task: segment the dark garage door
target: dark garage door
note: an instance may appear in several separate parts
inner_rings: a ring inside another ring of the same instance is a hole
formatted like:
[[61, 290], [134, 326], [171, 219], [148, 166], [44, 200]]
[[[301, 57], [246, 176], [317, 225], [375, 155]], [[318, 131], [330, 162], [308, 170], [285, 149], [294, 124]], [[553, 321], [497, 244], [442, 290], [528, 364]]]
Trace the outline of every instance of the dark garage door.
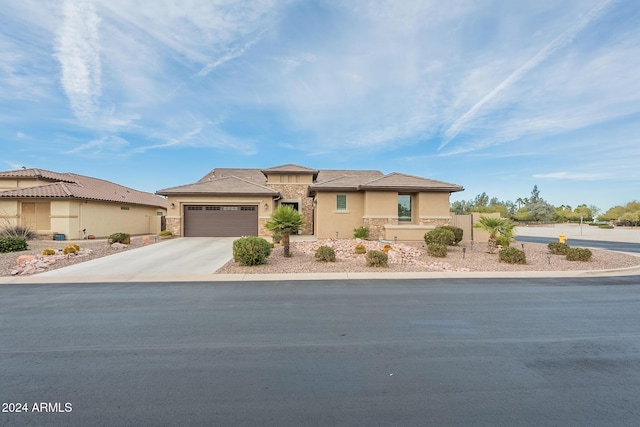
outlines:
[[257, 235], [258, 231], [258, 212], [256, 206], [216, 206], [194, 205], [185, 205], [184, 219], [185, 237], [235, 237], [242, 236]]

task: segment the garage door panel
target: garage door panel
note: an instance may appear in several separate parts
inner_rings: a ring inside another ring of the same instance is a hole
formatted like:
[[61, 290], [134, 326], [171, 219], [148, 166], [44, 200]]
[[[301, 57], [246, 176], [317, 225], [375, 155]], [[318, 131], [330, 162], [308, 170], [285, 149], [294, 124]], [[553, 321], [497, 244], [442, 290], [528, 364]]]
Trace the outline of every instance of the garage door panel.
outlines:
[[245, 235], [257, 235], [258, 229], [258, 211], [256, 206], [220, 206], [190, 205], [185, 207], [184, 215], [185, 231], [185, 236], [190, 237], [237, 237]]

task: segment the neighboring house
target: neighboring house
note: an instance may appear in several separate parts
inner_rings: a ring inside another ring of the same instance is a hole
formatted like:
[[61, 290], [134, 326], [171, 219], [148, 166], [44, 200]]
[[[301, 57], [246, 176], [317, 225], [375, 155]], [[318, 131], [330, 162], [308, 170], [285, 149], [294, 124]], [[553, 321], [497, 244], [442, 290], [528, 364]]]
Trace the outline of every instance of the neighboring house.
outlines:
[[0, 172], [0, 228], [6, 225], [18, 225], [27, 227], [44, 237], [62, 234], [68, 239], [82, 239], [82, 230], [86, 228], [86, 233], [99, 237], [104, 237], [116, 232], [124, 232], [132, 234], [141, 234], [158, 233], [161, 228], [162, 217], [166, 214], [166, 200], [152, 194], [131, 189], [103, 180], [70, 173], [61, 173], [38, 169], [22, 169]]
[[265, 169], [243, 169], [215, 168], [196, 183], [160, 190], [155, 193], [168, 197], [167, 229], [176, 235], [191, 236], [212, 236], [271, 235], [263, 226], [277, 206], [289, 205], [300, 211], [306, 221], [300, 234], [314, 235], [319, 238], [351, 238], [355, 227], [366, 226], [370, 228], [370, 237], [374, 239], [422, 240], [426, 231], [451, 222], [449, 197], [452, 192], [463, 191], [463, 186], [399, 173], [384, 174], [374, 170], [318, 170], [296, 165], [289, 164]]

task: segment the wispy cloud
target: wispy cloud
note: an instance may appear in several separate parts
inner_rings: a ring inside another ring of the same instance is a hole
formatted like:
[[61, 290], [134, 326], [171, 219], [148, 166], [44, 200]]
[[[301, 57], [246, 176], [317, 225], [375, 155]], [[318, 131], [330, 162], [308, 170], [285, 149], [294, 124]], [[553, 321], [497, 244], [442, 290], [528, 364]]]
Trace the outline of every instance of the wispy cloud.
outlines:
[[78, 2], [74, 0], [66, 0], [63, 7], [63, 23], [58, 32], [57, 45], [57, 55], [61, 68], [61, 83], [74, 113], [79, 120], [86, 120], [92, 118], [99, 109], [99, 99], [101, 95], [101, 83], [102, 67], [100, 57], [100, 44], [99, 31], [100, 19], [97, 14], [95, 5], [90, 2]]
[[265, 31], [263, 30], [254, 38], [243, 45], [238, 47], [235, 47], [226, 52], [220, 57], [213, 61], [209, 63], [205, 66], [192, 77], [196, 78], [202, 78], [206, 76], [218, 67], [226, 62], [234, 59], [242, 55], [255, 44], [259, 41]]
[[600, 173], [580, 173], [561, 171], [563, 172], [558, 172], [543, 174], [534, 174], [533, 177], [536, 178], [548, 179], [559, 180], [573, 180], [588, 181], [604, 179], [610, 176], [608, 174]]
[[122, 138], [117, 136], [111, 135], [92, 140], [73, 149], [63, 152], [63, 154], [79, 154], [86, 157], [97, 158], [106, 154], [119, 154], [124, 155], [126, 147], [129, 147], [129, 142]]
[[[177, 136], [172, 136], [166, 131], [154, 134], [152, 138], [163, 142], [156, 144], [146, 145], [135, 148], [132, 152], [138, 154], [153, 150], [169, 148], [188, 147], [210, 147], [233, 152], [245, 155], [254, 155], [257, 151], [255, 143], [249, 140], [236, 137], [225, 131], [220, 127], [223, 121], [222, 117], [214, 121], [198, 119], [191, 115], [186, 120], [191, 123], [193, 127], [185, 130]], [[170, 132], [176, 132], [175, 129]]]
[[599, 16], [615, 0], [605, 0], [599, 4], [572, 26], [543, 47], [540, 51], [512, 73], [453, 123], [448, 127], [444, 133], [444, 140], [437, 149], [441, 150], [455, 138], [468, 122], [472, 120], [485, 105], [495, 98], [502, 92], [518, 81], [527, 73], [536, 67], [557, 50], [569, 44], [576, 36], [581, 31], [591, 22]]

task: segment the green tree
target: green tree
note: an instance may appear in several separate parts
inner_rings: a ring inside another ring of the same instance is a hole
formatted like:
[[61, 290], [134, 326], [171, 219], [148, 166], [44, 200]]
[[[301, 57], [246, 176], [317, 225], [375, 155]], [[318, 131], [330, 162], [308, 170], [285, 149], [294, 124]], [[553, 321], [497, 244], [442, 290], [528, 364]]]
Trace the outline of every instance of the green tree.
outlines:
[[480, 218], [478, 222], [474, 224], [474, 228], [479, 228], [489, 233], [487, 252], [493, 254], [497, 247], [497, 242], [496, 242], [498, 235], [504, 236], [510, 239], [512, 239], [515, 233], [515, 224], [507, 218], [485, 217]]
[[538, 199], [538, 201], [529, 203], [526, 208], [529, 215], [534, 221], [549, 221], [554, 213], [555, 212], [555, 208], [542, 199]]
[[537, 185], [534, 185], [533, 189], [531, 193], [531, 198], [529, 199], [529, 203], [535, 203], [542, 200], [540, 197], [540, 192], [538, 189]]
[[289, 205], [285, 205], [277, 208], [273, 213], [270, 219], [265, 224], [265, 228], [275, 233], [279, 233], [282, 238], [284, 246], [283, 253], [285, 257], [290, 257], [290, 235], [293, 234], [298, 233], [304, 223], [304, 218], [299, 212]]

